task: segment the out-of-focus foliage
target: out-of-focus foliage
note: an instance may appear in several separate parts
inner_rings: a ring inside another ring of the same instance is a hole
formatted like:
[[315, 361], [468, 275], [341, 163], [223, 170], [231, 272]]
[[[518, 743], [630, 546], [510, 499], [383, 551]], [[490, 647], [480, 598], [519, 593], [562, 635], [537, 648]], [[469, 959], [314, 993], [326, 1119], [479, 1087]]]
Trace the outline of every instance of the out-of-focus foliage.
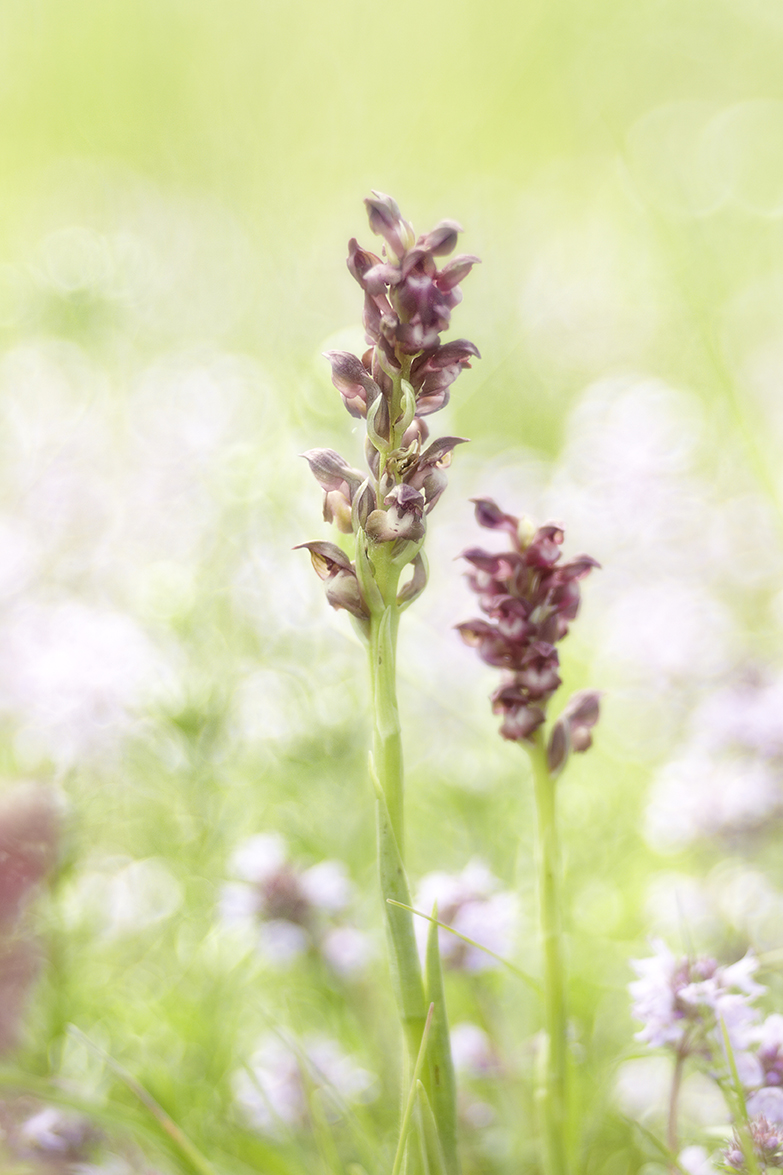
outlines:
[[[362, 456], [320, 351], [361, 347], [360, 298], [343, 262], [349, 236], [371, 243], [360, 200], [372, 187], [393, 193], [418, 229], [454, 216], [483, 263], [467, 278], [454, 332], [476, 341], [484, 356], [456, 387], [444, 431], [464, 437], [428, 539], [432, 583], [404, 619], [401, 695], [409, 778], [409, 854], [415, 889], [456, 894], [468, 932], [502, 945], [522, 971], [536, 975], [530, 786], [520, 749], [500, 743], [485, 697], [494, 686], [452, 629], [473, 612], [454, 557], [478, 540], [468, 497], [493, 496], [512, 512], [563, 519], [570, 554], [587, 549], [604, 565], [585, 586], [583, 612], [562, 652], [567, 687], [605, 690], [594, 749], [571, 764], [559, 787], [567, 863], [574, 1071], [586, 1133], [584, 1171], [655, 1175], [660, 1157], [630, 1119], [657, 1130], [666, 1098], [667, 1062], [638, 1055], [625, 987], [650, 932], [734, 961], [752, 945], [765, 960], [769, 1010], [780, 1009], [783, 890], [779, 845], [783, 809], [781, 375], [783, 368], [783, 17], [773, 0], [431, 3], [173, 0], [7, 0], [0, 12], [0, 791], [57, 816], [60, 861], [35, 903], [33, 874], [0, 938], [9, 991], [29, 990], [20, 1048], [4, 1054], [1, 1162], [68, 1171], [88, 1160], [112, 1171], [193, 1169], [116, 1069], [132, 1074], [220, 1171], [296, 1173], [355, 1161], [372, 1175], [392, 1166], [398, 1044], [375, 893], [365, 667], [347, 617], [328, 610], [297, 542], [328, 534], [302, 450], [333, 445], [353, 464]], [[459, 1066], [466, 1171], [505, 1173], [534, 1170], [533, 1060], [539, 1017], [535, 994], [511, 972], [459, 964], [476, 957], [460, 949], [446, 977]], [[694, 1080], [684, 1101], [683, 1142], [727, 1117]]]

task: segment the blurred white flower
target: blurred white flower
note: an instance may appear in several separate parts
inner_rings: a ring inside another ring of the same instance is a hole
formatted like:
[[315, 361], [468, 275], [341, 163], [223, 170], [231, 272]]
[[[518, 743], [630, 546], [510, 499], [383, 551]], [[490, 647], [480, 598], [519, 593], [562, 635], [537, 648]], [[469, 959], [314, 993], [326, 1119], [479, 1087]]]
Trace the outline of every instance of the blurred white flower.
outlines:
[[324, 957], [337, 973], [347, 978], [352, 977], [364, 971], [374, 954], [373, 943], [367, 934], [351, 926], [338, 926], [325, 933], [321, 942], [321, 951]]
[[750, 953], [730, 966], [721, 966], [708, 957], [676, 957], [662, 941], [653, 942], [654, 954], [649, 958], [630, 961], [639, 978], [628, 985], [632, 1000], [632, 1015], [644, 1024], [634, 1037], [654, 1048], [672, 1046], [682, 1054], [703, 1049], [709, 1036], [715, 1041], [720, 1041], [720, 1022], [724, 1022], [734, 1049], [739, 1053], [747, 1049], [751, 1041], [751, 1030], [758, 1019], [758, 1012], [750, 1006], [752, 1001], [766, 990], [752, 978], [759, 961]]
[[315, 905], [332, 912], [340, 911], [348, 905], [354, 891], [343, 861], [327, 860], [314, 865], [302, 873], [300, 883], [305, 896]]
[[763, 1087], [752, 1094], [747, 1100], [747, 1110], [750, 1117], [763, 1117], [768, 1123], [783, 1124], [783, 1088], [775, 1087]]
[[614, 672], [648, 680], [670, 679], [676, 681], [700, 679], [717, 672], [728, 663], [733, 624], [727, 609], [711, 595], [706, 585], [696, 580], [689, 582], [660, 576], [650, 582], [633, 584], [629, 582], [602, 619], [599, 637], [601, 663], [614, 666]]
[[85, 1149], [96, 1137], [97, 1133], [85, 1117], [47, 1105], [35, 1113], [21, 1124], [14, 1140], [23, 1149], [49, 1159], [59, 1158], [75, 1161], [82, 1157]]
[[451, 1027], [450, 1038], [453, 1063], [456, 1071], [470, 1077], [478, 1077], [491, 1075], [498, 1072], [499, 1061], [491, 1041], [487, 1033], [477, 1025], [470, 1022], [461, 1022]]
[[252, 836], [238, 846], [229, 860], [229, 872], [237, 879], [223, 885], [219, 909], [222, 922], [254, 937], [262, 954], [273, 966], [288, 966], [309, 949], [315, 948], [337, 972], [347, 977], [354, 975], [364, 968], [371, 954], [369, 941], [360, 930], [337, 922], [338, 916], [346, 911], [354, 897], [354, 888], [343, 861], [327, 860], [303, 870], [290, 861], [285, 840], [278, 833], [263, 833]]
[[261, 885], [271, 878], [283, 867], [287, 860], [287, 848], [283, 837], [276, 833], [261, 833], [250, 837], [241, 843], [234, 851], [229, 861], [229, 869], [232, 874], [254, 884]]
[[0, 688], [0, 708], [26, 728], [29, 740], [60, 762], [68, 762], [115, 744], [119, 736], [130, 730], [138, 710], [172, 688], [172, 672], [164, 657], [130, 616], [112, 609], [94, 608], [75, 600], [64, 600], [53, 604], [31, 603], [15, 607], [0, 623], [0, 655], [6, 668]]
[[303, 1129], [310, 1121], [309, 1100], [317, 1095], [329, 1119], [340, 1117], [343, 1104], [373, 1100], [377, 1093], [377, 1079], [372, 1073], [358, 1065], [354, 1058], [345, 1053], [337, 1042], [324, 1036], [310, 1036], [299, 1043], [272, 1032], [260, 1041], [246, 1068], [235, 1073], [233, 1083], [236, 1101], [252, 1126], [263, 1133], [276, 1137], [288, 1129]]
[[691, 1145], [683, 1149], [678, 1156], [679, 1166], [689, 1175], [714, 1175], [716, 1169], [711, 1160], [707, 1151], [703, 1146]]
[[712, 758], [695, 749], [684, 757], [667, 764], [655, 777], [645, 815], [645, 835], [653, 847], [662, 850], [677, 850], [697, 838], [711, 836], [721, 832], [752, 828], [782, 806], [783, 794], [778, 774], [770, 765], [746, 757]]
[[783, 673], [765, 679], [757, 672], [713, 692], [699, 705], [692, 716], [691, 725], [693, 742], [713, 753], [739, 748], [756, 754], [763, 759], [772, 759], [783, 755]]
[[[438, 920], [453, 926], [455, 930], [501, 956], [507, 956], [511, 950], [517, 925], [518, 903], [514, 893], [500, 890], [500, 883], [480, 860], [473, 859], [460, 874], [434, 872], [422, 878], [416, 896], [416, 909], [429, 915], [436, 902]], [[478, 971], [495, 967], [500, 964], [484, 951], [470, 945], [441, 928], [438, 932], [441, 957], [445, 965], [470, 971]], [[420, 951], [424, 951], [429, 923], [418, 917], [415, 921], [415, 929]]]

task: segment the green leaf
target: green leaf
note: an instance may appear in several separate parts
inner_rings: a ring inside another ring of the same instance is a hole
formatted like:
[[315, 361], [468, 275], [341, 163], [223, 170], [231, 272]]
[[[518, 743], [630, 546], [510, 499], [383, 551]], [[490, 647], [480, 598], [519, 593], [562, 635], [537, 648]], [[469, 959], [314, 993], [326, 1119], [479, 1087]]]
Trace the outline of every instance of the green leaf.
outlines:
[[424, 1086], [421, 1081], [417, 1081], [418, 1106], [420, 1122], [429, 1164], [430, 1175], [448, 1175], [448, 1170], [446, 1166], [437, 1126], [430, 1102]]
[[451, 1053], [449, 1031], [438, 939], [437, 910], [436, 905], [433, 909], [433, 920], [430, 924], [427, 945], [425, 969], [425, 999], [434, 1009], [427, 1060], [432, 1111], [436, 1124], [448, 1175], [458, 1175], [459, 1169], [457, 1142], [456, 1084]]
[[416, 1051], [425, 1016], [424, 988], [410, 909], [410, 896], [407, 878], [384, 795], [371, 761], [370, 772], [376, 792], [376, 812], [380, 885], [386, 913], [386, 927], [390, 942], [390, 956], [392, 980], [407, 1032], [410, 1025], [409, 1040], [416, 1038]]

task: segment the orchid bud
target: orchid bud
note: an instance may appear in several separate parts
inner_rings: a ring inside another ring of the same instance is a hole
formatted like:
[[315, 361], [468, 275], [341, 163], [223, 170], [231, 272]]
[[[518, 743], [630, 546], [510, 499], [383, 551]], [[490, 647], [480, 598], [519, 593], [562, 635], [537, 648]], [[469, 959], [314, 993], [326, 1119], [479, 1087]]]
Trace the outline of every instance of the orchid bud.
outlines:
[[359, 528], [365, 529], [368, 516], [377, 506], [376, 493], [367, 478], [354, 495], [352, 510], [352, 529], [357, 532]]
[[435, 256], [447, 255], [452, 252], [456, 245], [459, 233], [463, 231], [462, 227], [454, 220], [445, 219], [440, 222], [427, 234], [419, 238], [416, 246]]
[[559, 549], [564, 539], [564, 530], [558, 524], [548, 524], [539, 528], [535, 533], [525, 552], [525, 562], [530, 566], [543, 569], [552, 566], [559, 558], [561, 553]]
[[344, 609], [358, 619], [368, 619], [370, 614], [361, 594], [355, 572], [339, 571], [326, 582], [326, 596], [329, 603], [336, 609]]
[[359, 359], [349, 352], [335, 350], [323, 353], [332, 366], [332, 382], [343, 397], [347, 409], [351, 415], [358, 418], [366, 416], [368, 407], [379, 397], [380, 390], [370, 374]]
[[445, 471], [451, 463], [454, 448], [459, 444], [466, 443], [466, 438], [446, 437], [435, 441], [420, 456], [409, 471], [405, 475], [405, 482], [424, 493], [427, 514], [431, 511], [447, 485], [447, 476]]
[[373, 267], [381, 263], [381, 259], [374, 254], [360, 247], [356, 239], [352, 238], [349, 242], [349, 255], [347, 259], [347, 267], [355, 279], [364, 289], [365, 276]]
[[366, 426], [368, 439], [379, 452], [388, 453], [390, 445], [390, 426], [388, 404], [384, 396], [378, 396], [368, 411]]
[[365, 200], [371, 230], [377, 235], [383, 236], [390, 251], [399, 259], [415, 245], [415, 236], [409, 223], [403, 219], [399, 207], [392, 197], [373, 190], [373, 196]]
[[475, 514], [476, 520], [480, 526], [490, 529], [506, 529], [512, 534], [516, 534], [519, 520], [513, 516], [504, 513], [492, 499], [477, 498], [471, 500], [475, 506]]
[[300, 544], [294, 549], [309, 549], [314, 569], [319, 577], [325, 582], [327, 599], [334, 608], [347, 610], [357, 618], [363, 620], [369, 618], [369, 611], [363, 599], [358, 583], [355, 569], [345, 553], [333, 543], [319, 541]]
[[429, 571], [427, 561], [423, 551], [419, 551], [411, 564], [413, 571], [411, 578], [402, 588], [398, 594], [397, 601], [399, 607], [406, 607], [421, 595], [427, 583]]
[[447, 264], [437, 277], [437, 286], [444, 291], [452, 291], [469, 274], [474, 265], [480, 263], [480, 259], [472, 255], [460, 255]]
[[353, 533], [352, 516], [352, 509], [350, 501], [341, 491], [330, 491], [324, 495], [323, 518], [325, 522], [335, 525], [341, 533], [348, 534]]
[[311, 449], [301, 455], [308, 461], [311, 471], [321, 487], [326, 492], [338, 490], [345, 490], [346, 485], [354, 490], [363, 482], [363, 474], [359, 471], [351, 468], [335, 450], [329, 449]]
[[575, 752], [580, 753], [586, 751], [592, 744], [592, 738], [591, 729], [597, 724], [600, 714], [600, 691], [583, 690], [574, 694], [567, 705], [563, 713], [568, 723], [570, 734], [571, 746]]
[[547, 747], [547, 763], [550, 773], [553, 777], [559, 774], [566, 762], [571, 748], [570, 732], [568, 723], [561, 718], [557, 720], [552, 729]]

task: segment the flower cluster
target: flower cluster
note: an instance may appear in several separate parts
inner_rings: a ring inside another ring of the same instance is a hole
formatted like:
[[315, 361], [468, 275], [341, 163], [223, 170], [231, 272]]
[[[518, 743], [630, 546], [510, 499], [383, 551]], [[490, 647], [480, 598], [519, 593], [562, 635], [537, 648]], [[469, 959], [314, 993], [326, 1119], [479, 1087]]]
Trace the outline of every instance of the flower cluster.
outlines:
[[[762, 1172], [771, 1169], [783, 1169], [783, 1130], [777, 1125], [768, 1122], [764, 1117], [760, 1116], [750, 1122], [749, 1126], [752, 1145], [756, 1160]], [[726, 1166], [739, 1171], [747, 1171], [747, 1165], [738, 1134], [735, 1129], [733, 1141], [724, 1149], [722, 1156]]]
[[[722, 966], [710, 957], [676, 957], [663, 942], [655, 942], [653, 957], [631, 962], [639, 978], [628, 986], [633, 999], [632, 1014], [644, 1024], [635, 1037], [653, 1047], [669, 1047], [680, 1059], [697, 1058], [723, 1087], [733, 1087], [726, 1062], [723, 1032], [725, 1027], [747, 1111], [750, 1134], [759, 1170], [783, 1168], [783, 1016], [774, 1012], [761, 1022], [753, 1001], [767, 990], [753, 979], [759, 961], [749, 952], [733, 965]], [[748, 1168], [738, 1133], [720, 1157], [722, 1167], [746, 1172]], [[707, 1171], [715, 1170], [705, 1156], [697, 1169]], [[695, 1153], [703, 1148], [690, 1148]]]
[[725, 1026], [739, 1063], [751, 1042], [751, 1030], [758, 1017], [750, 1003], [766, 989], [752, 978], [759, 961], [750, 953], [730, 966], [721, 966], [710, 957], [676, 957], [662, 941], [655, 941], [653, 957], [631, 962], [639, 978], [628, 986], [633, 1000], [632, 1015], [644, 1024], [635, 1037], [653, 1048], [670, 1047], [681, 1056], [697, 1054], [710, 1056], [721, 1040], [721, 1021]]
[[25, 1097], [0, 1100], [0, 1137], [1, 1141], [0, 1160], [5, 1159], [2, 1170], [22, 1170], [32, 1175], [73, 1175], [77, 1172], [101, 1172], [105, 1168], [91, 1162], [100, 1136], [95, 1127], [82, 1115], [52, 1106], [43, 1106]]
[[[510, 953], [518, 918], [518, 904], [514, 894], [501, 890], [499, 881], [482, 862], [473, 859], [460, 874], [433, 872], [422, 878], [416, 897], [416, 908], [428, 914], [437, 903], [437, 919], [502, 957]], [[469, 972], [479, 972], [499, 965], [491, 956], [441, 928], [438, 933], [441, 959], [446, 967]], [[417, 919], [415, 927], [420, 949], [423, 954], [428, 925], [423, 919]]]
[[[446, 437], [428, 443], [429, 431], [424, 418], [447, 404], [452, 383], [479, 353], [474, 344], [463, 339], [441, 342], [440, 335], [450, 326], [450, 311], [462, 300], [459, 286], [479, 258], [461, 254], [439, 270], [435, 259], [453, 252], [461, 228], [449, 219], [417, 238], [392, 198], [376, 192], [366, 202], [371, 230], [385, 239], [381, 257], [360, 247], [354, 238], [349, 245], [348, 269], [364, 291], [364, 325], [369, 348], [360, 358], [347, 351], [327, 351], [334, 382], [350, 415], [366, 420], [368, 473], [353, 468], [333, 449], [313, 449], [303, 454], [324, 493], [324, 518], [342, 532], [365, 536], [370, 549], [386, 543], [398, 568], [413, 562], [415, 573], [398, 600], [401, 605], [411, 602], [424, 588], [427, 575], [419, 551], [425, 535], [425, 518], [444, 491], [453, 450], [464, 438]], [[344, 608], [361, 622], [369, 619], [372, 603], [355, 565], [333, 542], [311, 542], [300, 545], [310, 551], [316, 573], [325, 581], [327, 598], [334, 608]]]
[[783, 810], [781, 767], [783, 760], [783, 676], [752, 664], [734, 680], [709, 694], [690, 716], [688, 736], [680, 752], [656, 774], [647, 811], [647, 835], [654, 847], [677, 848], [700, 838], [729, 835], [732, 839], [757, 832], [771, 818], [778, 818]]
[[377, 1078], [343, 1051], [336, 1041], [322, 1036], [314, 1036], [298, 1041], [270, 1032], [259, 1041], [247, 1067], [237, 1072], [234, 1078], [234, 1096], [251, 1125], [260, 1132], [273, 1137], [292, 1129], [304, 1129], [311, 1120], [310, 1101], [316, 1091], [329, 1118], [338, 1118], [345, 1103], [369, 1102], [377, 1095]]
[[[335, 351], [329, 353], [335, 383], [352, 415], [365, 416], [379, 395], [390, 398], [395, 374], [408, 367], [408, 378], [416, 398], [416, 416], [425, 416], [444, 406], [449, 397], [449, 388], [461, 371], [478, 352], [473, 343], [461, 339], [441, 345], [439, 336], [449, 328], [451, 311], [463, 299], [459, 286], [479, 259], [471, 255], [459, 255], [438, 271], [435, 258], [453, 253], [461, 228], [454, 220], [442, 220], [432, 231], [417, 238], [392, 197], [376, 192], [365, 201], [372, 231], [384, 238], [383, 258], [361, 248], [355, 238], [349, 242], [348, 269], [364, 291], [363, 322], [369, 347], [358, 367], [351, 353]], [[413, 359], [409, 366], [405, 362], [405, 356]]]
[[370, 957], [371, 947], [366, 935], [354, 927], [340, 923], [339, 917], [347, 908], [353, 896], [353, 888], [342, 861], [326, 860], [306, 869], [299, 868], [289, 860], [285, 843], [281, 837], [272, 833], [253, 836], [239, 846], [231, 858], [230, 871], [236, 880], [226, 883], [222, 891], [221, 914], [224, 923], [248, 930], [257, 941], [260, 952], [273, 965], [286, 966], [308, 951], [317, 951], [335, 971], [347, 977], [362, 971]]
[[[553, 522], [537, 528], [527, 520], [504, 513], [492, 499], [476, 499], [476, 518], [480, 526], [510, 534], [511, 550], [493, 553], [473, 547], [462, 554], [472, 567], [467, 579], [489, 620], [475, 619], [457, 625], [464, 642], [476, 648], [484, 661], [505, 671], [505, 678], [492, 696], [493, 711], [502, 716], [501, 736], [512, 741], [530, 740], [545, 720], [545, 705], [561, 683], [556, 643], [563, 639], [578, 611], [580, 600], [579, 582], [599, 563], [585, 554], [560, 565], [564, 530]], [[573, 697], [553, 731], [549, 746], [550, 769], [560, 770], [570, 749], [583, 752], [591, 745], [591, 729], [598, 719], [599, 695], [593, 691], [583, 691]]]

